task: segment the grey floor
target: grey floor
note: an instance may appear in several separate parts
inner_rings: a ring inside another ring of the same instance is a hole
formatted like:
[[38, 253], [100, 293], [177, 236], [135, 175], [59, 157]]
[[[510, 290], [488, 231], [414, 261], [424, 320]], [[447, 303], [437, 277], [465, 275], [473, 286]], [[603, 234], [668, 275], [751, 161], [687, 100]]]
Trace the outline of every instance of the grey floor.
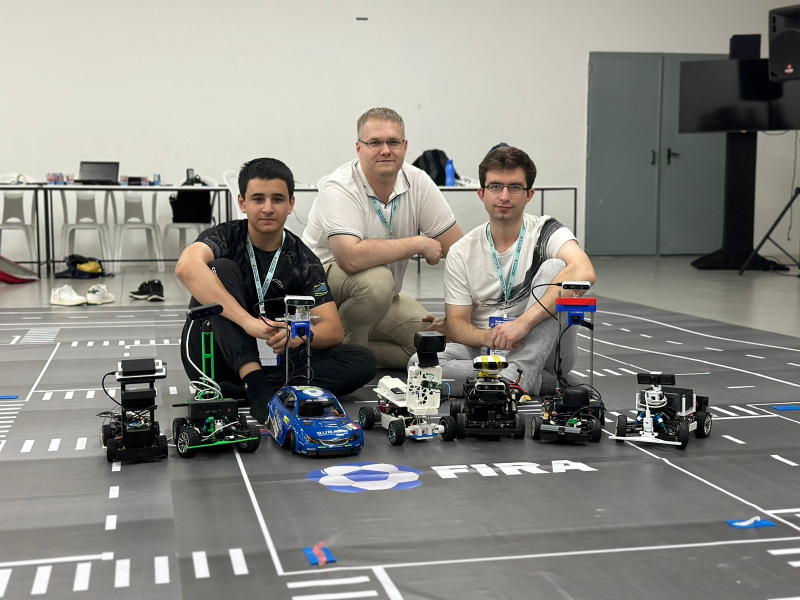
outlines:
[[[691, 439], [686, 450], [603, 441], [595, 445], [544, 444], [529, 439], [434, 441], [391, 447], [382, 429], [366, 432], [366, 448], [358, 458], [314, 460], [290, 455], [265, 436], [257, 453], [211, 452], [183, 461], [172, 451], [168, 460], [111, 466], [106, 462], [94, 414], [109, 407], [98, 382], [123, 357], [158, 356], [170, 365], [169, 378], [159, 383], [161, 428], [182, 412], [170, 405], [189, 396], [177, 348], [186, 296], [171, 274], [129, 268], [105, 282], [119, 301], [103, 307], [49, 307], [49, 283], [0, 287], [0, 397], [0, 437], [0, 598], [217, 598], [222, 595], [302, 600], [476, 598], [566, 598], [661, 599], [714, 597], [784, 600], [800, 598], [800, 450], [798, 413], [774, 408], [800, 405], [800, 278], [763, 273], [694, 272], [688, 258], [633, 258], [595, 259], [598, 276], [594, 378], [612, 418], [631, 411], [636, 371], [676, 372], [680, 383], [710, 397], [715, 426], [709, 439]], [[339, 494], [307, 479], [313, 470], [354, 462], [404, 464], [420, 471], [422, 485], [412, 490]], [[442, 269], [410, 266], [404, 287], [434, 312], [442, 311]], [[160, 305], [126, 298], [145, 278], [162, 278], [168, 300]], [[310, 567], [300, 549], [323, 541], [339, 561], [322, 567]], [[574, 376], [589, 381], [588, 339], [581, 336]], [[344, 400], [350, 414], [376, 400], [367, 387]], [[724, 522], [756, 517], [773, 522], [776, 527], [736, 530]], [[537, 403], [522, 408], [529, 417], [539, 410]], [[73, 282], [80, 293], [93, 282]]]

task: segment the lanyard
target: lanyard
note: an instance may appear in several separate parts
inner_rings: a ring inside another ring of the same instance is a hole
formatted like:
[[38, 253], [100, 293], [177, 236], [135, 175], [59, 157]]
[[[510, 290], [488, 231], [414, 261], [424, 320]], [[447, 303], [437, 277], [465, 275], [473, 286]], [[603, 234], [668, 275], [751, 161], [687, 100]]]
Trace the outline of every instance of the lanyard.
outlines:
[[374, 208], [381, 221], [388, 231], [390, 239], [394, 239], [393, 232], [393, 222], [397, 209], [399, 197], [395, 197], [392, 203], [392, 207], [388, 223], [379, 202], [375, 197], [370, 196]]
[[513, 259], [509, 282], [505, 281], [495, 247], [493, 241], [490, 228], [490, 224], [487, 224], [487, 235], [490, 247], [492, 257], [496, 272], [499, 278], [505, 301], [504, 316], [507, 317], [508, 304], [510, 292], [512, 287], [516, 272], [525, 234], [526, 228], [524, 220], [523, 220]]
[[285, 238], [285, 230], [283, 233], [281, 246], [277, 250], [273, 258], [267, 274], [262, 285], [259, 279], [258, 269], [252, 244], [248, 234], [247, 243], [247, 247], [248, 251], [256, 287], [258, 297], [260, 314], [264, 317], [265, 313], [264, 297], [272, 281], [274, 274]]

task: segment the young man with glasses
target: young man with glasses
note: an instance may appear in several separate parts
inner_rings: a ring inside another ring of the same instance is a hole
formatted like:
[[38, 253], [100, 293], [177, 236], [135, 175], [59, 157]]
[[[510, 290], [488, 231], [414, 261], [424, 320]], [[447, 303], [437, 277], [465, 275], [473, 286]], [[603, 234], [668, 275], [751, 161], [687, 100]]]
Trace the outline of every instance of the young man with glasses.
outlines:
[[444, 379], [453, 379], [452, 390], [454, 395], [461, 395], [465, 378], [474, 374], [473, 359], [489, 349], [507, 353], [509, 367], [501, 375], [515, 381], [518, 369], [523, 371], [519, 385], [532, 394], [551, 393], [556, 387], [556, 345], [561, 335], [561, 372], [567, 374], [575, 362], [577, 327], [569, 327], [562, 333], [554, 316], [558, 287], [547, 284], [573, 280], [595, 282], [595, 274], [589, 258], [581, 249], [572, 233], [549, 215], [540, 217], [523, 212], [534, 194], [535, 165], [526, 153], [514, 147], [504, 146], [491, 150], [479, 165], [480, 188], [478, 194], [489, 216], [489, 221], [469, 232], [450, 249], [445, 270], [445, 304], [448, 334], [451, 342], [439, 357]]
[[369, 347], [375, 352], [379, 367], [405, 369], [409, 358], [414, 352], [413, 340], [415, 332], [426, 329], [444, 331], [443, 319], [434, 319], [415, 299], [400, 293], [409, 258], [419, 254], [431, 265], [436, 265], [462, 233], [448, 204], [430, 177], [423, 171], [404, 162], [408, 145], [401, 116], [389, 108], [374, 108], [363, 114], [357, 124], [356, 158], [337, 169], [323, 183], [312, 207], [302, 239], [315, 252], [322, 262], [345, 329], [345, 341]]
[[[181, 254], [175, 273], [192, 295], [189, 308], [217, 302], [224, 307], [222, 315], [211, 318], [216, 362], [215, 379], [221, 386], [223, 395], [249, 398], [251, 415], [261, 424], [265, 421], [268, 403], [274, 393], [285, 383], [286, 325], [274, 320], [284, 315], [284, 296], [289, 295], [312, 296], [315, 300], [310, 336], [313, 384], [339, 395], [352, 392], [369, 382], [375, 375], [375, 358], [368, 349], [354, 345], [342, 345], [344, 332], [320, 262], [298, 237], [283, 228], [294, 207], [294, 178], [288, 167], [276, 159], [262, 158], [247, 162], [240, 171], [238, 205], [247, 218], [227, 222], [206, 230]], [[181, 351], [184, 367], [190, 379], [199, 379], [199, 372], [187, 361], [186, 346], [195, 365], [202, 365], [201, 329], [196, 323], [189, 336], [187, 319], [181, 338]], [[288, 340], [288, 357], [295, 373], [291, 384], [305, 385], [305, 338], [297, 337]], [[280, 365], [276, 365], [275, 355], [281, 355]]]

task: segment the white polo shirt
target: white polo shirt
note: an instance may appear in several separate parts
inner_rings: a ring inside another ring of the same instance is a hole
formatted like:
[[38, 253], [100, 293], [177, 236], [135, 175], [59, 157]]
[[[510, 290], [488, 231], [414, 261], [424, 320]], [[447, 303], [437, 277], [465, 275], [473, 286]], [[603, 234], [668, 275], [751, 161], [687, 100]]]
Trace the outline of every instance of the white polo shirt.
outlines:
[[[390, 239], [389, 231], [377, 214], [372, 198], [377, 198], [361, 168], [359, 160], [355, 159], [336, 169], [322, 186], [312, 206], [302, 240], [317, 256], [324, 265], [335, 260], [328, 239], [335, 235], [351, 235], [361, 239]], [[425, 172], [405, 162], [398, 174], [393, 191], [387, 204], [378, 203], [387, 223], [391, 220], [394, 238], [413, 237], [421, 233], [431, 238], [437, 237], [454, 225], [456, 221], [453, 213], [441, 192]], [[394, 278], [394, 296], [400, 293], [408, 259], [388, 264]], [[392, 206], [394, 198], [398, 199], [397, 209], [392, 221]]]

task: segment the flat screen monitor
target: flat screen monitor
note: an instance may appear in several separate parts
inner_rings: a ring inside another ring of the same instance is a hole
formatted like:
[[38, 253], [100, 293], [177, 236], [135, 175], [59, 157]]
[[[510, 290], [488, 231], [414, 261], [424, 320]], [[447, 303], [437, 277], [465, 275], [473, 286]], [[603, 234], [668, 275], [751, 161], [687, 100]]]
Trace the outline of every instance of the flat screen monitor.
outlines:
[[79, 176], [79, 180], [85, 183], [91, 182], [114, 183], [118, 182], [119, 166], [119, 162], [95, 162], [83, 161], [80, 163]]
[[690, 61], [681, 63], [679, 127], [681, 133], [740, 131], [770, 131], [800, 129], [800, 80], [780, 83], [768, 81], [768, 59], [735, 60]]

